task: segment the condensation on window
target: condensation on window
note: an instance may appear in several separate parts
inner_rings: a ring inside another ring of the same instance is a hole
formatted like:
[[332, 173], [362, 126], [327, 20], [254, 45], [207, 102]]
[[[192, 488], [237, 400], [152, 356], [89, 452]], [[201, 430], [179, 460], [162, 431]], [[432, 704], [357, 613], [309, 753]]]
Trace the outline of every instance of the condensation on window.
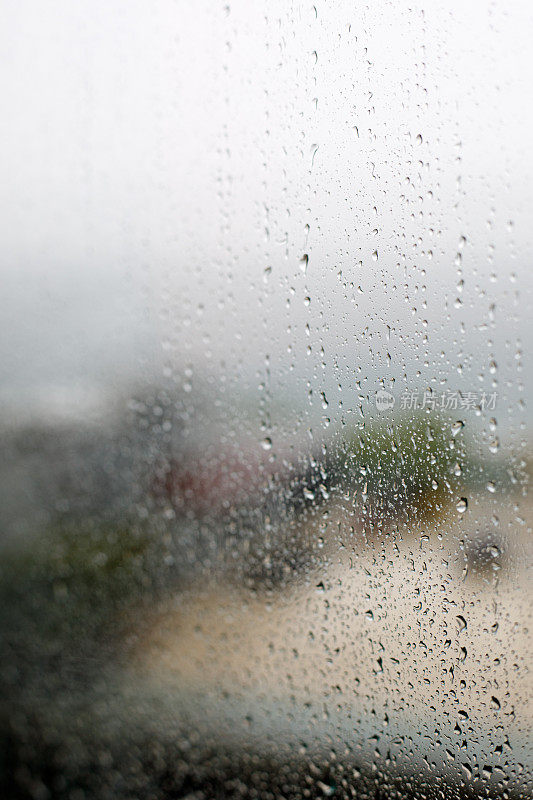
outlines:
[[0, 193], [2, 241], [0, 537], [1, 796], [20, 800], [276, 798], [532, 798], [531, 549], [532, 503], [528, 493], [532, 451], [530, 328], [533, 184], [530, 44], [533, 12], [526, 0], [487, 3], [325, 2], [179, 2], [20, 0], [0, 12], [2, 183]]

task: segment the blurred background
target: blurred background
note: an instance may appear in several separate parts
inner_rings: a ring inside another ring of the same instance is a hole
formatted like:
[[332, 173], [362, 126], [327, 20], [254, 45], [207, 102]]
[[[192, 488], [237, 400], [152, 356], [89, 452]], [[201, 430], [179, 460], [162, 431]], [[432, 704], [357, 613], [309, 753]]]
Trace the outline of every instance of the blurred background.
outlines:
[[78, 2], [22, 0], [0, 6], [2, 310], [0, 317], [0, 588], [1, 789], [5, 798], [424, 797], [531, 797], [531, 500], [528, 494], [532, 448], [530, 327], [533, 183], [530, 51], [533, 12], [525, 0], [502, 3], [290, 3]]

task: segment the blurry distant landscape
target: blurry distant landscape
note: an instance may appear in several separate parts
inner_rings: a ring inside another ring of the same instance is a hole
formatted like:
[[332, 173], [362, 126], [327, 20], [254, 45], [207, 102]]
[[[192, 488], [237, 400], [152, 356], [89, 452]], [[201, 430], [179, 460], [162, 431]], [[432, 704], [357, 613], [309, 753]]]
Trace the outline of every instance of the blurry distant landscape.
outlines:
[[206, 569], [216, 569], [225, 551], [252, 543], [255, 533], [264, 534], [265, 524], [272, 533], [272, 547], [280, 548], [284, 536], [290, 551], [291, 531], [286, 528], [334, 503], [362, 534], [377, 535], [392, 521], [437, 516], [464, 496], [518, 493], [527, 487], [530, 454], [499, 451], [486, 460], [479, 449], [477, 428], [459, 419], [460, 412], [399, 411], [380, 414], [371, 408], [366, 418], [329, 428], [310, 439], [305, 430], [279, 424], [274, 441], [259, 431], [250, 407], [212, 399], [207, 383], [203, 389], [185, 392], [147, 386], [116, 396], [103, 413], [91, 418], [52, 418], [3, 429], [0, 472], [2, 547], [34, 545], [35, 539], [58, 526], [85, 524], [154, 525], [154, 535], [169, 536], [178, 550], [174, 555], [176, 572], [202, 564], [201, 546], [206, 546]]
[[[0, 474], [2, 526], [2, 691], [5, 698], [1, 722], [4, 747], [3, 788], [5, 797], [71, 797], [72, 788], [83, 786], [87, 797], [105, 796], [103, 785], [116, 796], [150, 797], [148, 786], [163, 780], [181, 797], [189, 790], [234, 780], [217, 761], [229, 742], [216, 744], [213, 764], [200, 746], [201, 763], [171, 777], [142, 757], [136, 768], [125, 753], [121, 718], [96, 711], [101, 703], [114, 705], [125, 686], [111, 688], [119, 670], [136, 661], [140, 643], [159, 629], [159, 608], [167, 608], [162, 619], [173, 620], [174, 598], [186, 598], [194, 619], [196, 592], [210, 591], [222, 608], [234, 591], [276, 603], [299, 592], [324, 591], [338, 557], [344, 550], [349, 560], [374, 561], [368, 576], [376, 571], [380, 549], [394, 557], [394, 547], [415, 553], [425, 539], [439, 545], [451, 560], [445, 582], [473, 593], [489, 592], [519, 573], [526, 546], [524, 523], [490, 521], [495, 495], [500, 508], [518, 503], [527, 485], [529, 465], [525, 456], [517, 460], [498, 453], [488, 468], [478, 455], [471, 435], [457, 417], [424, 412], [369, 416], [363, 423], [346, 425], [312, 440], [295, 432], [273, 440], [254, 430], [245, 408], [214, 406], [207, 388], [174, 394], [169, 388], [144, 387], [116, 399], [98, 421], [42, 422], [4, 432]], [[145, 747], [148, 740], [178, 757], [182, 733], [169, 736], [168, 722], [155, 732], [150, 702], [143, 696], [120, 701], [137, 718], [136, 733], [128, 747]], [[188, 679], [185, 672], [172, 695], [171, 703], [186, 702]], [[224, 681], [222, 672], [209, 677], [211, 660], [202, 661], [207, 683]], [[178, 648], [189, 648], [188, 635], [178, 625]], [[404, 569], [400, 562], [389, 567], [391, 580]], [[320, 685], [319, 661], [310, 664]], [[295, 761], [294, 792], [301, 781]], [[247, 781], [248, 767], [240, 764], [241, 779]], [[282, 763], [285, 756], [280, 752], [267, 756]], [[216, 713], [217, 701], [203, 714]], [[319, 785], [328, 777], [317, 770]]]

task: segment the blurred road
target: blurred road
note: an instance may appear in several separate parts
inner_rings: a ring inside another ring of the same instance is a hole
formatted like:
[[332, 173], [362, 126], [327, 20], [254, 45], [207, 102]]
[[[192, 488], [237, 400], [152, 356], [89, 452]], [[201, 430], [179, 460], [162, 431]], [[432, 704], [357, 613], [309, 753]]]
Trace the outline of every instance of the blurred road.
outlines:
[[184, 709], [211, 732], [246, 742], [257, 736], [258, 748], [305, 745], [310, 754], [322, 751], [325, 745], [359, 751], [361, 757], [393, 760], [399, 770], [435, 769], [468, 781], [480, 778], [502, 789], [520, 785], [522, 771], [531, 765], [530, 732], [533, 721], [529, 584], [524, 555], [529, 539], [524, 522], [519, 519], [511, 499], [498, 522], [508, 532], [506, 553], [499, 553], [486, 571], [464, 573], [466, 559], [457, 557], [457, 542], [492, 523], [490, 512], [461, 516], [453, 509], [430, 531], [421, 522], [415, 530], [404, 527], [354, 553], [349, 539], [331, 544], [322, 569], [289, 590], [267, 597], [216, 586], [165, 602], [157, 611], [129, 669], [136, 685], [168, 697], [170, 706]]

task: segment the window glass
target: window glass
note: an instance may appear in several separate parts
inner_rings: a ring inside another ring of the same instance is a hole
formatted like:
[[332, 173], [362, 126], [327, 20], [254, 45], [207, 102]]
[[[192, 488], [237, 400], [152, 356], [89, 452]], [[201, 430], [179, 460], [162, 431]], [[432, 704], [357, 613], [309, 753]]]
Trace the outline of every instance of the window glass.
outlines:
[[528, 491], [532, 450], [530, 329], [533, 182], [530, 42], [533, 12], [527, 0], [485, 3], [295, 2], [180, 2], [23, 0], [3, 6], [0, 23], [2, 295], [0, 325], [0, 490], [1, 794], [7, 798], [388, 798], [531, 797], [531, 500]]

